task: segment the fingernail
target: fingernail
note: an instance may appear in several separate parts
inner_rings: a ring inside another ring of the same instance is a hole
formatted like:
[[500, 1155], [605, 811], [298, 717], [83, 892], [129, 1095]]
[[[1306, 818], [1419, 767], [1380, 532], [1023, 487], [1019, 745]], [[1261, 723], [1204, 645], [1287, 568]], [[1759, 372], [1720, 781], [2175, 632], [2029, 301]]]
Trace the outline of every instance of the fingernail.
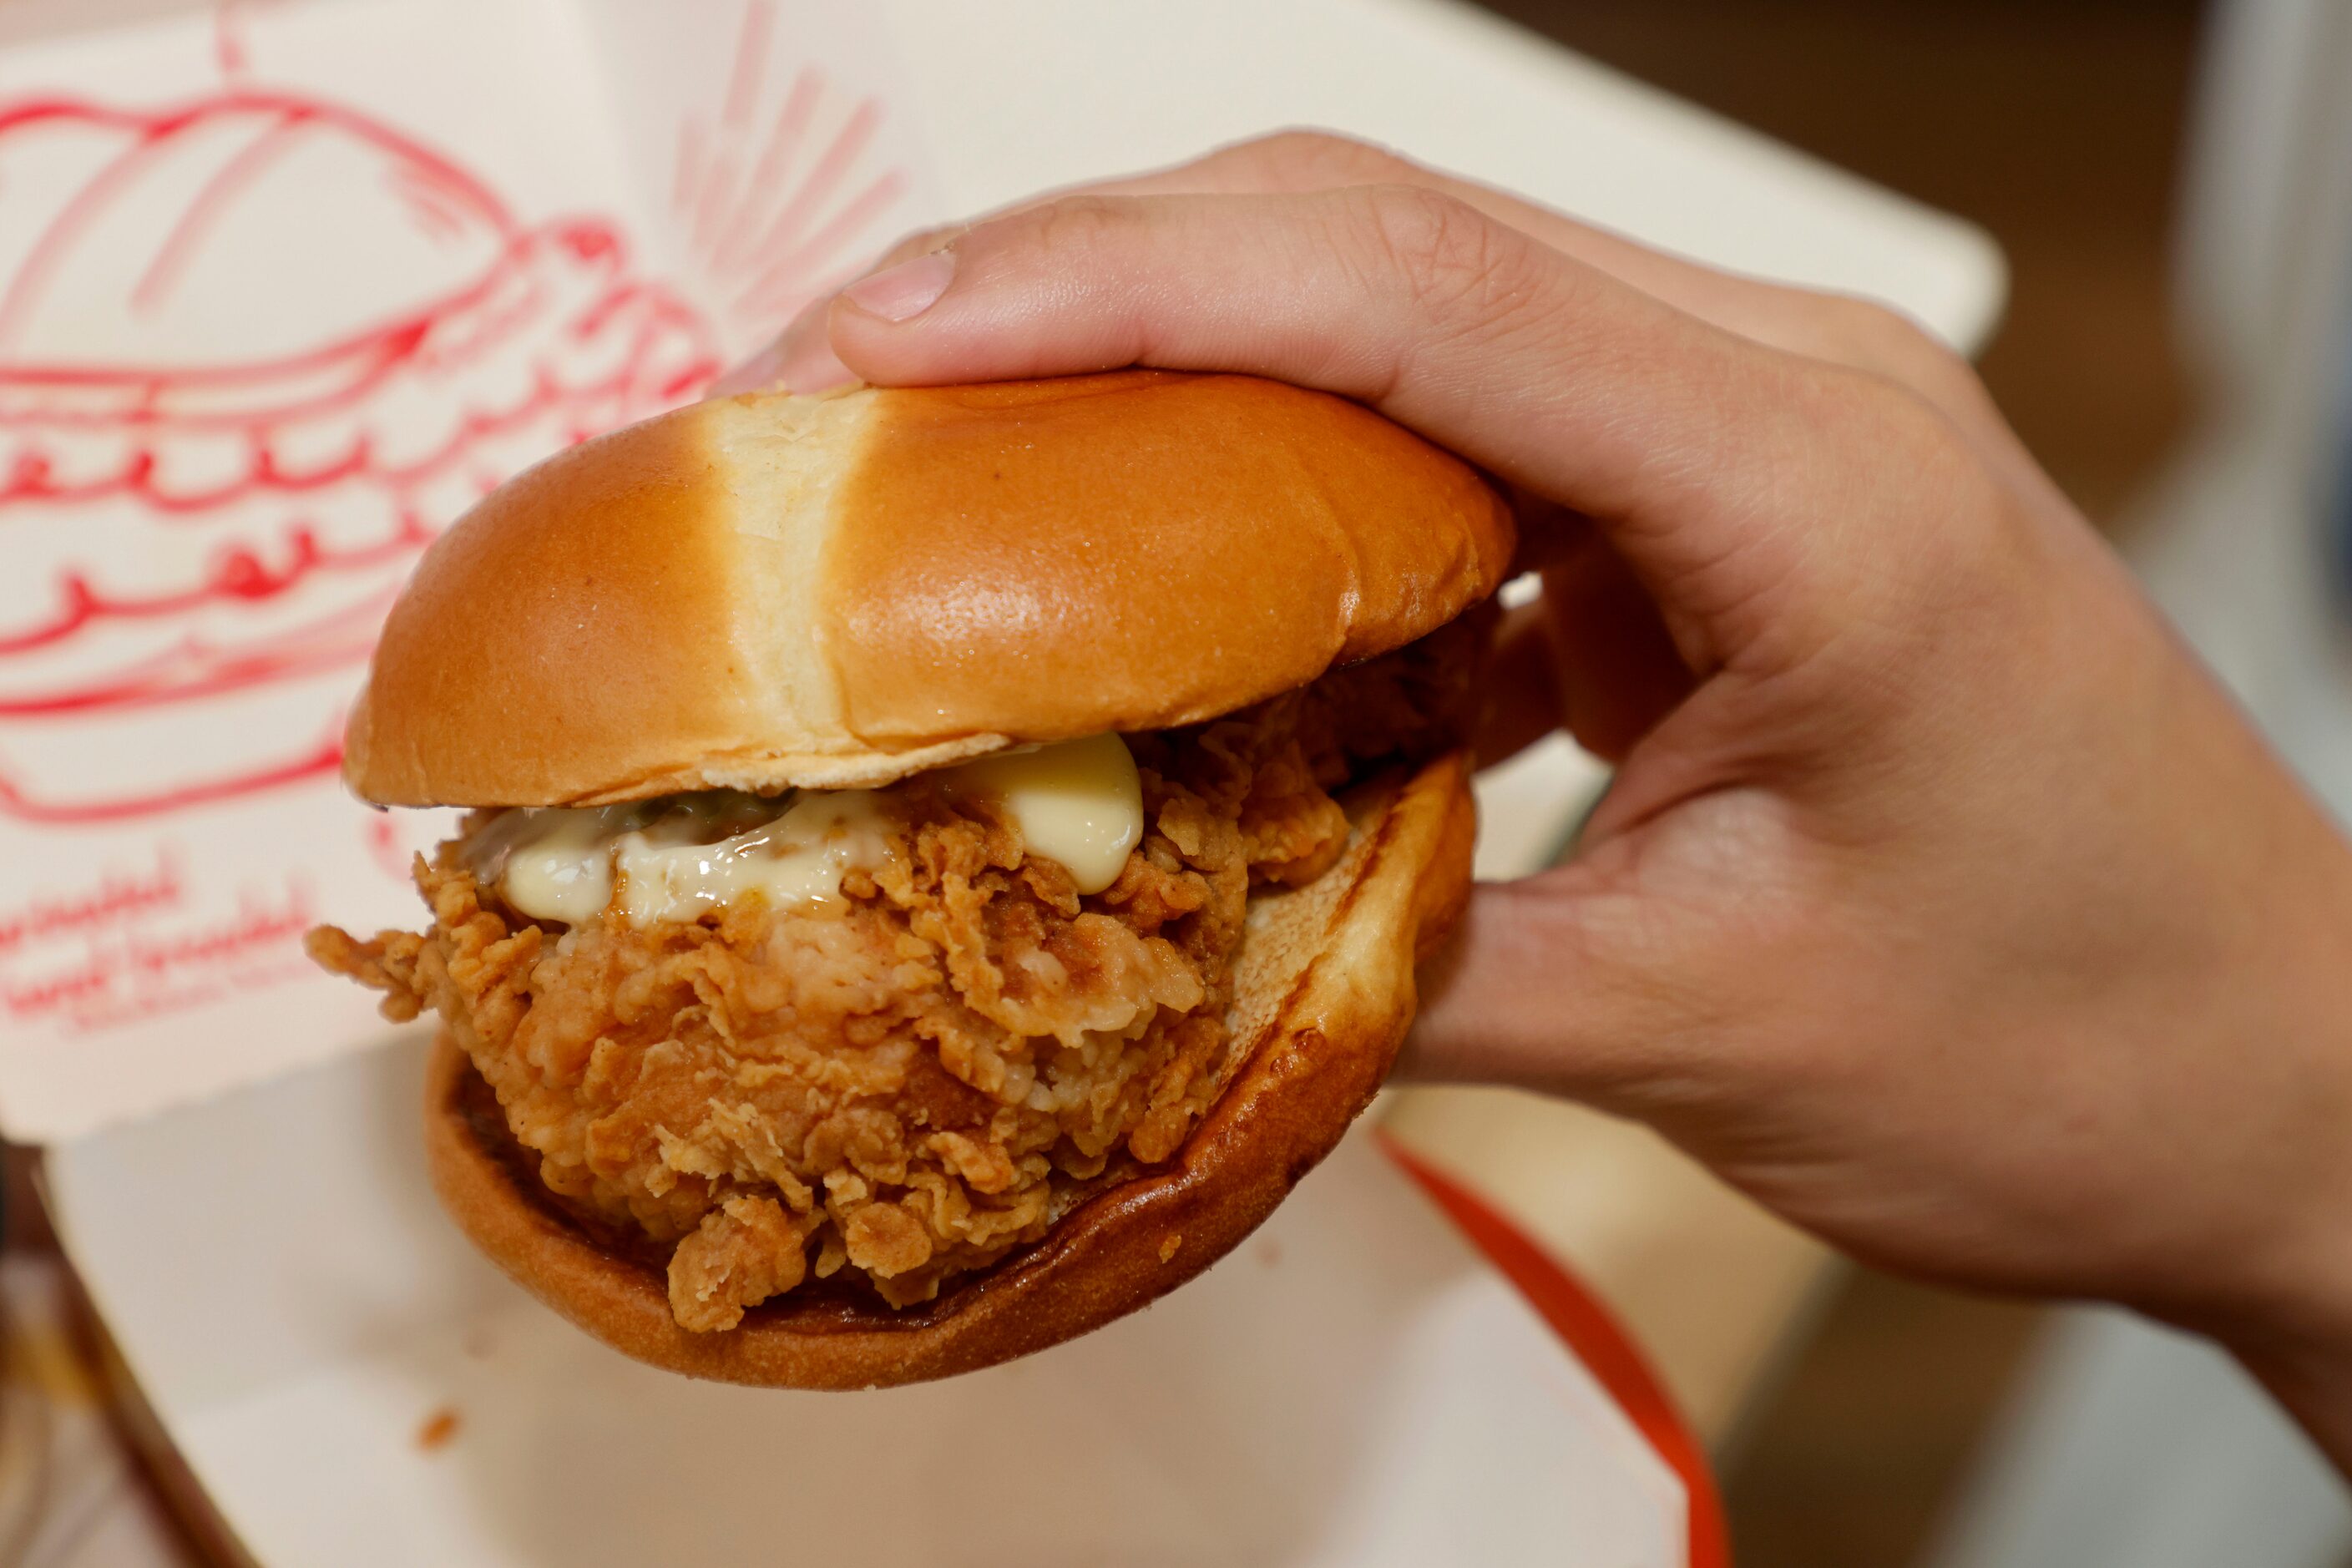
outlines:
[[843, 290], [841, 298], [857, 309], [891, 322], [906, 322], [930, 307], [946, 291], [954, 275], [955, 262], [952, 251], [940, 250], [911, 259], [855, 282]]

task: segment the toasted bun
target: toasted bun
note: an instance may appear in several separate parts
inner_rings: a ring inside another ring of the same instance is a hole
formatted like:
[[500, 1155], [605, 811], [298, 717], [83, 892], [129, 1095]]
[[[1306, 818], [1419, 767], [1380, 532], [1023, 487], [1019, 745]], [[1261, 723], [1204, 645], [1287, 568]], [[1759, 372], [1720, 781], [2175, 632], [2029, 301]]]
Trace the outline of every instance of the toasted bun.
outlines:
[[1469, 889], [1474, 817], [1465, 758], [1455, 754], [1369, 789], [1349, 802], [1357, 835], [1341, 863], [1304, 889], [1255, 895], [1228, 1022], [1247, 1050], [1239, 1073], [1172, 1161], [1096, 1191], [1036, 1245], [949, 1286], [932, 1304], [896, 1312], [866, 1296], [804, 1286], [751, 1311], [731, 1331], [691, 1333], [674, 1322], [660, 1263], [598, 1244], [549, 1199], [467, 1057], [445, 1035], [438, 1044], [426, 1093], [431, 1176], [445, 1205], [476, 1245], [545, 1303], [609, 1345], [642, 1361], [689, 1375], [766, 1386], [847, 1389], [925, 1381], [984, 1367], [1071, 1339], [1145, 1305], [1199, 1273], [1241, 1241], [1331, 1148], [1385, 1078], [1415, 1010], [1414, 966], [1457, 921]]
[[382, 805], [591, 805], [696, 787], [868, 786], [1004, 745], [1189, 723], [1240, 708], [1432, 632], [1496, 587], [1513, 542], [1505, 505], [1472, 469], [1378, 416], [1336, 397], [1247, 377], [1128, 372], [1064, 380], [797, 396], [753, 394], [692, 405], [565, 451], [496, 490], [431, 548], [389, 618], [346, 737], [346, 779], [358, 795]]

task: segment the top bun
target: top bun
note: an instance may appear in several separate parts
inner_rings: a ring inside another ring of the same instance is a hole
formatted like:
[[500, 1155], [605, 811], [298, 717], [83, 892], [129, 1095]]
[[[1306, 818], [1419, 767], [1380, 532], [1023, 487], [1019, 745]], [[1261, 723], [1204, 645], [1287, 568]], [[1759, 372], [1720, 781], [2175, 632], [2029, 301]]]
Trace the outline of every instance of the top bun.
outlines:
[[756, 393], [688, 406], [562, 452], [491, 493], [430, 549], [389, 617], [348, 730], [344, 776], [358, 795], [382, 805], [594, 805], [693, 788], [865, 787], [1011, 744], [1170, 727], [1234, 710], [1432, 632], [1495, 590], [1514, 537], [1505, 503], [1472, 468], [1355, 403], [1255, 378], [1133, 371], [1067, 379], [798, 396]]

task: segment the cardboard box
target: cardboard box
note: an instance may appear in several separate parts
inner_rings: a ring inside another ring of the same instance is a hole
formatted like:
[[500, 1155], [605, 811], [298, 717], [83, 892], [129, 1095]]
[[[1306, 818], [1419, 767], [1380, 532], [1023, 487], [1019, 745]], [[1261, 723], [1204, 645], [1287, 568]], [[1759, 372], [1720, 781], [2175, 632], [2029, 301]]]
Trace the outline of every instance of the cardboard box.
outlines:
[[[245, 1542], [270, 1563], [591, 1561], [714, 1554], [898, 1561], [1683, 1562], [1689, 1554], [1684, 1484], [1528, 1303], [1358, 1137], [1243, 1252], [1155, 1311], [1035, 1361], [933, 1388], [842, 1399], [753, 1394], [663, 1379], [605, 1354], [498, 1281], [432, 1213], [415, 1167], [415, 1040], [389, 1040], [359, 992], [306, 971], [292, 939], [319, 917], [362, 928], [414, 920], [406, 856], [447, 831], [445, 815], [368, 813], [336, 787], [336, 736], [378, 618], [421, 546], [487, 486], [566, 441], [679, 401], [896, 234], [1055, 184], [1162, 161], [1284, 123], [1367, 133], [1678, 249], [1893, 300], [1960, 343], [1982, 332], [2000, 297], [1999, 264], [1981, 237], [1547, 47], [1478, 13], [1425, 0], [1160, 4], [581, 0], [14, 0], [0, 13], [0, 1131], [46, 1144], [60, 1235], [172, 1438]], [[1485, 872], [1541, 865], [1598, 774], [1558, 741], [1486, 781]], [[448, 1441], [419, 1443], [446, 1406]]]

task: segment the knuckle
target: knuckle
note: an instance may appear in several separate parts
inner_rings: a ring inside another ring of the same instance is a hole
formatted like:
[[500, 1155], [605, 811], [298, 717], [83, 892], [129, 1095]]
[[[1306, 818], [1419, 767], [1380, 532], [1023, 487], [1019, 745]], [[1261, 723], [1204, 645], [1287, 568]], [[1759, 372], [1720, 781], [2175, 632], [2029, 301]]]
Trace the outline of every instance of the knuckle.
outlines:
[[1827, 338], [1836, 357], [1936, 394], [1977, 385], [1977, 376], [1967, 361], [1905, 314], [1875, 301], [1848, 297], [1831, 296], [1821, 299], [1817, 329]]
[[1501, 303], [1525, 290], [1524, 247], [1509, 245], [1499, 228], [1470, 205], [1448, 195], [1422, 187], [1391, 185], [1368, 188], [1363, 196], [1368, 237], [1375, 258], [1418, 298], [1437, 305]]
[[1873, 453], [1871, 502], [1854, 521], [1854, 543], [1887, 574], [1920, 587], [1967, 583], [1986, 552], [2001, 553], [2013, 544], [2008, 530], [2016, 510], [2005, 503], [2005, 488], [1964, 430], [1940, 404], [1911, 384], [1867, 369], [1834, 372], [1837, 426], [1854, 432], [1861, 447]]
[[1308, 185], [1346, 185], [1395, 179], [1409, 165], [1391, 153], [1369, 142], [1339, 132], [1306, 128], [1295, 128], [1277, 132], [1244, 144], [1242, 150], [1255, 161], [1284, 176], [1288, 183]]
[[1082, 256], [1109, 248], [1131, 226], [1136, 208], [1132, 199], [1078, 194], [1055, 199], [1024, 215], [1029, 242], [1042, 251], [1065, 256]]
[[1872, 368], [1859, 366], [1825, 372], [1830, 395], [1835, 402], [1834, 427], [1854, 431], [1864, 448], [1874, 454], [1874, 468], [1899, 480], [1903, 494], [1952, 494], [1980, 467], [1974, 450], [1944, 410], [1908, 383]]

